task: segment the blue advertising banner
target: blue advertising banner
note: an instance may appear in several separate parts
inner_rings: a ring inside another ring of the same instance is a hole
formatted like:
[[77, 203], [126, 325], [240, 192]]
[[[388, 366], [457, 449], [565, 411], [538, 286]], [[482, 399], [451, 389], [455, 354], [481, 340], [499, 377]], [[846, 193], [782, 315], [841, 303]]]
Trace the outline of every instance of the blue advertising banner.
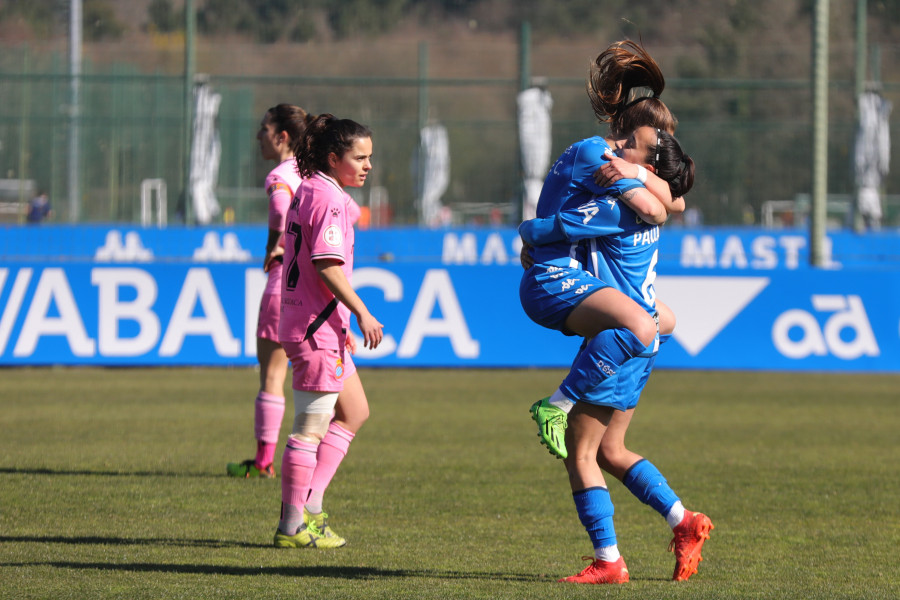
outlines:
[[[256, 316], [266, 277], [259, 266], [266, 235], [264, 227], [143, 229], [139, 228], [42, 226], [0, 228], [0, 365], [254, 365]], [[661, 348], [657, 366], [684, 369], [753, 369], [900, 373], [900, 237], [895, 233], [869, 234], [838, 233], [828, 236], [828, 268], [809, 268], [807, 235], [800, 231], [728, 230], [691, 230], [671, 228], [661, 236], [656, 296], [672, 307], [679, 321], [673, 338]], [[386, 339], [376, 351], [361, 350], [356, 359], [361, 366], [458, 367], [567, 367], [581, 341], [535, 325], [522, 312], [518, 298], [520, 241], [514, 229], [419, 230], [409, 229], [358, 231], [353, 284], [376, 317], [385, 325]]]

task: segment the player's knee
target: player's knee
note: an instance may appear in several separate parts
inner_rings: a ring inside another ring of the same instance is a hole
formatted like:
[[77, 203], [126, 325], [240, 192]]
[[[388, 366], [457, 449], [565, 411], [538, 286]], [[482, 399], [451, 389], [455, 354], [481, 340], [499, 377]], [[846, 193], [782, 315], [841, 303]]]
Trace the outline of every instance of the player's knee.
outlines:
[[358, 431], [369, 418], [370, 414], [369, 408], [367, 404], [363, 404], [363, 405], [354, 410], [353, 414], [348, 416], [347, 421], [349, 426], [354, 432]]
[[609, 473], [616, 475], [623, 471], [629, 452], [622, 444], [601, 444], [597, 457], [601, 468]]
[[312, 443], [318, 443], [326, 434], [332, 417], [338, 394], [334, 393], [311, 392], [294, 390], [295, 417], [291, 437], [296, 439]]
[[655, 320], [647, 313], [647, 318], [641, 320], [631, 328], [631, 332], [646, 346], [650, 346], [654, 341], [658, 330]]

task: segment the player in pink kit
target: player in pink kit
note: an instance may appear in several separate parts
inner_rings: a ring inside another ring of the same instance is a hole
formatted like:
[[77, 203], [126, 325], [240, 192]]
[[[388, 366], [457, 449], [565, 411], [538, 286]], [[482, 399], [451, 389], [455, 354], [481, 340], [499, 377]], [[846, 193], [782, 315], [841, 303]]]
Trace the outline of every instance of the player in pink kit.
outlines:
[[343, 188], [362, 186], [372, 166], [372, 133], [366, 126], [325, 113], [311, 122], [295, 156], [302, 180], [288, 211], [284, 240], [284, 261], [279, 338], [293, 366], [294, 425], [282, 458], [282, 493], [281, 516], [274, 538], [275, 547], [341, 547], [347, 542], [331, 530], [321, 506], [323, 491], [339, 466], [357, 430], [368, 417], [367, 398], [352, 359], [355, 343], [349, 332], [350, 314], [355, 315], [366, 347], [375, 349], [383, 339], [382, 324], [373, 317], [350, 284], [353, 265], [354, 225], [360, 209]]
[[263, 268], [268, 274], [267, 283], [261, 300], [257, 332], [257, 355], [260, 368], [260, 386], [255, 402], [255, 435], [257, 442], [256, 457], [239, 463], [229, 463], [226, 468], [228, 475], [236, 477], [275, 477], [273, 462], [285, 408], [284, 385], [288, 367], [288, 358], [278, 339], [278, 326], [280, 314], [282, 277], [282, 250], [278, 244], [284, 230], [285, 217], [292, 198], [301, 181], [294, 156], [308, 123], [313, 117], [300, 107], [288, 104], [279, 104], [266, 112], [261, 122], [257, 137], [263, 159], [275, 161], [277, 165], [266, 177], [265, 188], [269, 201], [268, 237]]

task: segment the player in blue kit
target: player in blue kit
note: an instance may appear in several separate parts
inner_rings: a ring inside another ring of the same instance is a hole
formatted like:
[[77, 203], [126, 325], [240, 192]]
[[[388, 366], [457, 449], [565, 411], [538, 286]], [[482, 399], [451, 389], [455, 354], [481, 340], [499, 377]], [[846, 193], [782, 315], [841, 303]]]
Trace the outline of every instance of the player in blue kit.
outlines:
[[[628, 572], [618, 550], [612, 519], [613, 507], [603, 478], [602, 469], [621, 479], [632, 493], [666, 517], [675, 534], [671, 548], [676, 554], [675, 580], [685, 580], [697, 571], [702, 546], [713, 526], [706, 515], [686, 511], [655, 466], [624, 446], [624, 436], [639, 396], [655, 361], [654, 329], [627, 327], [626, 317], [652, 319], [656, 304], [653, 284], [659, 230], [654, 221], [628, 207], [628, 194], [654, 170], [672, 182], [672, 196], [679, 198], [692, 185], [693, 167], [668, 134], [674, 127], [674, 119], [657, 97], [663, 84], [657, 80], [635, 80], [633, 76], [661, 75], [651, 58], [636, 43], [616, 43], [598, 56], [588, 89], [597, 115], [608, 115], [612, 133], [621, 137], [625, 127], [635, 127], [634, 134], [616, 145], [618, 154], [629, 155], [636, 164], [614, 176], [608, 167], [618, 160], [613, 158], [594, 173], [596, 184], [609, 186], [614, 195], [599, 194], [588, 176], [599, 161], [596, 150], [603, 145], [594, 138], [578, 143], [563, 155], [547, 178], [545, 203], [537, 209], [540, 218], [522, 225], [523, 240], [539, 246], [531, 250], [536, 264], [527, 271], [520, 290], [525, 308], [538, 323], [587, 338], [570, 373], [552, 399], [565, 400], [572, 411], [567, 441], [574, 445], [572, 455], [565, 460], [576, 507], [595, 549], [594, 561], [580, 573], [561, 581], [586, 583], [622, 583], [628, 581]], [[537, 423], [554, 409], [561, 412], [564, 431], [565, 413], [543, 400], [531, 408]], [[644, 82], [650, 89], [635, 103], [628, 88]], [[674, 317], [669, 313], [668, 331], [674, 327]], [[629, 181], [614, 183], [625, 173]], [[636, 128], [641, 124], [652, 124], [654, 128]], [[595, 303], [591, 310], [583, 309], [590, 302]], [[614, 94], [603, 95], [612, 86]]]
[[[687, 511], [654, 464], [626, 448], [623, 441], [641, 392], [652, 370], [656, 349], [647, 347], [633, 355], [641, 342], [628, 337], [628, 330], [607, 329], [586, 340], [560, 390], [566, 397], [577, 401], [568, 417], [567, 445], [573, 450], [565, 461], [578, 514], [592, 541], [595, 553], [593, 562], [580, 573], [560, 581], [580, 583], [623, 583], [629, 580], [628, 570], [618, 550], [613, 521], [614, 510], [602, 470], [620, 479], [634, 495], [664, 516], [675, 534], [671, 547], [677, 555], [673, 580], [686, 580], [698, 570], [702, 546], [713, 526], [707, 515]], [[566, 203], [556, 215], [527, 221], [519, 228], [524, 240], [533, 246], [535, 262], [523, 278], [523, 305], [542, 307], [549, 323], [559, 323], [559, 316], [571, 311], [572, 289], [581, 289], [583, 294], [615, 286], [649, 314], [656, 313], [654, 284], [659, 234], [658, 225], [645, 222], [628, 206], [612, 195], [596, 197], [584, 204]], [[659, 130], [645, 126], [636, 130], [629, 143], [638, 156], [647, 151], [655, 164], [646, 164], [670, 182], [672, 196], [683, 196], [693, 183], [693, 162], [681, 152], [672, 136]], [[560, 268], [559, 252], [567, 247], [570, 266]], [[619, 149], [627, 157], [630, 149]]]
[[[679, 195], [673, 198], [668, 183], [655, 175], [657, 156], [635, 156], [633, 131], [643, 124], [671, 134], [677, 122], [658, 96], [666, 85], [658, 66], [642, 47], [630, 41], [614, 43], [597, 57], [591, 70], [587, 91], [599, 122], [609, 122], [610, 138], [591, 137], [571, 145], [557, 161], [546, 178], [537, 208], [537, 217], [552, 216], [566, 206], [585, 206], [584, 211], [597, 210], [588, 204], [597, 198], [612, 195], [629, 205], [646, 222], [658, 224], [665, 222], [668, 214], [684, 211], [684, 200]], [[642, 354], [648, 345], [656, 346], [657, 324], [650, 314], [613, 287], [586, 288], [581, 284], [572, 286], [571, 271], [576, 265], [566, 244], [540, 249], [534, 260], [542, 262], [546, 256], [556, 261], [549, 266], [570, 270], [544, 274], [546, 278], [563, 279], [567, 294], [554, 296], [559, 305], [538, 306], [533, 302], [524, 304], [527, 313], [538, 323], [568, 334], [590, 338], [605, 330], [618, 329], [632, 355]], [[537, 422], [542, 442], [559, 458], [567, 456], [564, 439], [566, 412], [572, 403], [557, 395], [537, 401], [531, 408], [532, 417]], [[664, 304], [659, 305], [661, 331], [670, 333], [674, 328], [674, 316]], [[631, 164], [611, 153], [614, 147], [619, 154], [632, 156]], [[655, 143], [655, 139], [645, 143], [648, 148]]]

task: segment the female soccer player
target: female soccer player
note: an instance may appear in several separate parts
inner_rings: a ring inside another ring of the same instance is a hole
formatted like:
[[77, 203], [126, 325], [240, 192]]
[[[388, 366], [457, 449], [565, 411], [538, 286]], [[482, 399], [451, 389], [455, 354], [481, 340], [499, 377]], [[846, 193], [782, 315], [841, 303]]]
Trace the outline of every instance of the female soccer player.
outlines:
[[[655, 362], [655, 355], [633, 338], [626, 329], [606, 329], [587, 339], [560, 389], [569, 398], [577, 401], [569, 414], [566, 444], [573, 451], [564, 459], [578, 514], [594, 545], [594, 561], [580, 573], [560, 581], [580, 583], [623, 583], [629, 580], [628, 570], [618, 550], [612, 516], [613, 507], [603, 475], [604, 470], [621, 480], [634, 495], [664, 516], [675, 534], [670, 548], [677, 554], [673, 580], [685, 580], [698, 571], [702, 547], [713, 526], [707, 515], [687, 511], [654, 464], [625, 447], [625, 436], [640, 395]], [[585, 271], [562, 266], [563, 276], [553, 279], [561, 271], [538, 263], [531, 269], [544, 270], [552, 277], [532, 293], [545, 296], [532, 302], [565, 313], [570, 289], [603, 289], [611, 281], [650, 315], [656, 310], [653, 282], [658, 251], [658, 226], [642, 222], [625, 203], [599, 201], [595, 204], [610, 208], [585, 215], [584, 207], [570, 205], [555, 216], [522, 224], [526, 239], [536, 245], [535, 252], [550, 251], [561, 235]], [[635, 131], [630, 150], [653, 158], [657, 164], [644, 164], [645, 168], [653, 167], [671, 183], [673, 196], [681, 196], [689, 190], [693, 180], [693, 162], [681, 154], [673, 137], [655, 128], [642, 127]]]
[[360, 209], [343, 188], [363, 186], [372, 167], [372, 133], [368, 128], [353, 121], [324, 114], [312, 120], [295, 155], [302, 181], [289, 208], [284, 239], [285, 248], [282, 287], [282, 315], [279, 325], [279, 338], [293, 366], [294, 425], [283, 455], [281, 517], [274, 538], [275, 547], [339, 547], [346, 543], [329, 528], [326, 515], [321, 510], [321, 492], [340, 464], [357, 429], [368, 416], [368, 401], [351, 356], [355, 343], [349, 335], [350, 314], [355, 314], [365, 347], [376, 348], [383, 339], [383, 326], [368, 310], [350, 284], [353, 265], [354, 224]]
[[[625, 583], [630, 577], [618, 550], [612, 519], [613, 507], [603, 478], [602, 469], [621, 479], [633, 494], [665, 516], [675, 535], [670, 548], [676, 554], [675, 580], [685, 580], [698, 570], [701, 549], [713, 526], [706, 515], [687, 511], [654, 465], [626, 448], [623, 440], [635, 406], [655, 360], [655, 353], [647, 348], [635, 355], [644, 341], [620, 327], [602, 331], [586, 340], [558, 394], [570, 405], [572, 426], [566, 435], [566, 443], [574, 449], [565, 461], [578, 514], [594, 545], [594, 561], [579, 574], [560, 581], [584, 583]], [[653, 314], [655, 301], [653, 285], [659, 229], [636, 218], [630, 207], [609, 198], [599, 198], [592, 204], [571, 203], [542, 225], [531, 223], [530, 241], [536, 244], [556, 242], [561, 234], [570, 240], [567, 266], [578, 265], [590, 275], [573, 271], [573, 279], [551, 266], [549, 283], [565, 278], [558, 289], [531, 287], [537, 294], [576, 289], [596, 297], [610, 281], [644, 309], [645, 314]], [[653, 128], [638, 128], [625, 144], [618, 145], [619, 153], [647, 161], [643, 168], [651, 167], [673, 183], [672, 196], [679, 197], [692, 187], [693, 162], [665, 149], [671, 142], [663, 129]], [[649, 124], [665, 127], [675, 119], [665, 118], [669, 110], [654, 98], [615, 112], [614, 123]], [[563, 316], [579, 298], [572, 293], [546, 315], [552, 315], [556, 309]], [[607, 186], [617, 181], [608, 165], [597, 173], [597, 180]], [[593, 90], [604, 83], [592, 77]], [[635, 111], [639, 105], [651, 110]], [[639, 175], [632, 166], [631, 177]]]
[[267, 176], [265, 182], [269, 211], [266, 251], [263, 267], [268, 276], [259, 311], [257, 334], [257, 356], [260, 369], [260, 386], [255, 401], [255, 435], [257, 442], [256, 457], [239, 463], [228, 463], [226, 469], [228, 475], [241, 478], [275, 477], [273, 462], [285, 408], [284, 385], [288, 367], [288, 359], [278, 339], [278, 326], [281, 304], [282, 262], [278, 242], [284, 230], [287, 209], [301, 180], [293, 157], [311, 117], [302, 107], [289, 104], [280, 104], [267, 110], [261, 122], [257, 137], [262, 158], [278, 163]]
[[[598, 55], [591, 67], [587, 89], [594, 113], [600, 123], [609, 123], [611, 137], [607, 139], [596, 136], [572, 145], [555, 164], [548, 175], [538, 203], [538, 217], [554, 216], [567, 204], [586, 205], [594, 199], [612, 193], [632, 208], [646, 223], [664, 223], [668, 214], [684, 211], [684, 199], [679, 197], [672, 198], [668, 183], [656, 176], [654, 168], [649, 169], [626, 163], [610, 152], [613, 147], [620, 150], [628, 143], [629, 136], [638, 126], [648, 125], [672, 134], [677, 121], [659, 97], [665, 86], [665, 80], [656, 62], [641, 46], [630, 41], [615, 42]], [[540, 314], [532, 316], [540, 324], [588, 338], [602, 330], [620, 328], [628, 331], [633, 343], [656, 347], [657, 332], [670, 333], [674, 328], [674, 315], [663, 303], [659, 303], [660, 325], [638, 305], [610, 286], [593, 295], [577, 289], [571, 299], [571, 314], [566, 314], [566, 321], [548, 324]], [[574, 403], [561, 392], [533, 403], [530, 410], [539, 430], [540, 441], [557, 457], [566, 458], [565, 441], [566, 413]], [[527, 244], [522, 259], [526, 267], [533, 263]]]

